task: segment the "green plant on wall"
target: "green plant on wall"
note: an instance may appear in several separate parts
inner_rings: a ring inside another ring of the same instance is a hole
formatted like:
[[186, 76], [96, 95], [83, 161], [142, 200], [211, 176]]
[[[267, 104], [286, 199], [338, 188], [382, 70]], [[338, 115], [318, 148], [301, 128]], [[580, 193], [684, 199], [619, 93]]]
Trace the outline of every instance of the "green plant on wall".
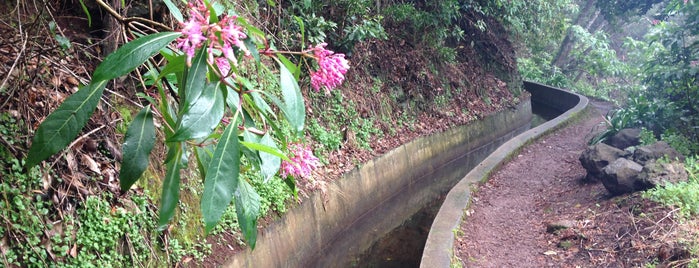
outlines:
[[[349, 66], [343, 55], [327, 50], [324, 43], [299, 51], [282, 51], [271, 47], [264, 33], [214, 2], [196, 1], [189, 4], [189, 18], [185, 21], [177, 9], [171, 10], [180, 21], [182, 28], [179, 32], [156, 33], [132, 40], [107, 57], [94, 71], [92, 81], [67, 99], [43, 121], [35, 133], [25, 167], [30, 169], [67, 146], [79, 133], [95, 109], [109, 81], [133, 71], [153, 55], [160, 54], [168, 63], [157, 71], [155, 66], [149, 66], [150, 81], [155, 91], [139, 95], [149, 103], [134, 116], [126, 132], [119, 178], [122, 193], [127, 192], [147, 168], [151, 151], [154, 147], [156, 131], [163, 131], [168, 152], [164, 160], [166, 171], [160, 202], [158, 226], [164, 229], [173, 217], [178, 206], [182, 169], [188, 166], [189, 154], [194, 155], [203, 181], [201, 207], [206, 233], [212, 230], [231, 203], [235, 205], [238, 223], [248, 244], [255, 248], [257, 218], [262, 207], [261, 198], [248, 179], [240, 176], [242, 165], [247, 170], [256, 170], [264, 183], [279, 173], [293, 186], [294, 177], [307, 176], [319, 164], [308, 148], [301, 145], [305, 124], [305, 108], [298, 81], [301, 74], [301, 64], [312, 67], [310, 73], [311, 86], [316, 90], [323, 88], [328, 91], [340, 85]], [[269, 89], [255, 86], [248, 78], [251, 72], [275, 77], [279, 87]], [[299, 57], [299, 62], [293, 63], [286, 55]], [[162, 127], [156, 130], [155, 120], [161, 121]], [[168, 46], [174, 41], [176, 49]], [[283, 131], [285, 124], [290, 131]], [[301, 44], [306, 43], [302, 35]]]

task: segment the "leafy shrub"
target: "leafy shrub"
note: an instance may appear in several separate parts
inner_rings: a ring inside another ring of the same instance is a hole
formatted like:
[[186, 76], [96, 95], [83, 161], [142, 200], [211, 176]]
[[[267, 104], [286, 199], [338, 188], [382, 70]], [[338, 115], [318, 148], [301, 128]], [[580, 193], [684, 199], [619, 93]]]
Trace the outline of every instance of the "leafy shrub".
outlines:
[[693, 143], [685, 136], [679, 133], [670, 130], [666, 130], [665, 132], [661, 134], [661, 140], [666, 142], [680, 153], [683, 155], [689, 155], [694, 152], [695, 152], [699, 149], [697, 144]]
[[688, 181], [662, 186], [646, 191], [643, 196], [652, 200], [668, 205], [674, 206], [680, 209], [680, 215], [686, 218], [699, 215], [699, 164], [697, 156], [692, 157], [688, 157], [685, 162], [685, 168], [690, 176]]
[[657, 142], [657, 139], [654, 133], [646, 128], [645, 127], [641, 129], [640, 137], [641, 145], [649, 145], [654, 143]]

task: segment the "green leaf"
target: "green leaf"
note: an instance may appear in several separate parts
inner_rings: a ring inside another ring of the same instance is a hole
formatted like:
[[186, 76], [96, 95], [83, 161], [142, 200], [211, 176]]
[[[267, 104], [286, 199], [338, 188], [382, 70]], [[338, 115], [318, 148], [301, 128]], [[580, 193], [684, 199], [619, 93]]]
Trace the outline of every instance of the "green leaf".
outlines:
[[294, 16], [294, 18], [298, 24], [300, 29], [301, 39], [302, 48], [305, 44], [305, 27], [302, 19], [298, 16]]
[[185, 55], [180, 55], [170, 58], [172, 59], [168, 59], [168, 62], [166, 66], [162, 68], [159, 75], [156, 79], [162, 79], [162, 78], [172, 74], [181, 73], [185, 68]]
[[79, 0], [79, 1], [81, 8], [85, 14], [87, 18], [88, 22], [88, 27], [91, 27], [91, 24], [92, 20], [91, 15], [88, 8], [87, 7], [84, 2], [84, 0]]
[[260, 209], [260, 197], [251, 185], [250, 185], [244, 180], [240, 180], [237, 191], [235, 193], [235, 199], [236, 211], [239, 224], [245, 238], [249, 246], [253, 249], [255, 248], [257, 233], [257, 219]]
[[300, 71], [298, 67], [286, 57], [285, 56], [281, 54], [277, 54], [277, 57], [284, 66], [292, 73], [294, 78], [297, 80], [298, 80], [300, 75]]
[[269, 154], [275, 156], [276, 158], [285, 160], [290, 161], [290, 160], [282, 151], [277, 148], [273, 141], [271, 141], [272, 145], [268, 145], [266, 141], [261, 141], [261, 143], [249, 142], [242, 141], [241, 144], [248, 148]]
[[229, 124], [225, 130], [215, 149], [213, 157], [210, 162], [204, 184], [204, 191], [202, 195], [201, 205], [202, 213], [204, 220], [206, 233], [209, 233], [218, 222], [233, 198], [233, 195], [238, 188], [239, 184], [240, 160], [240, 150], [237, 132], [237, 126], [234, 124]]
[[297, 82], [293, 75], [289, 71], [284, 64], [280, 64], [280, 84], [282, 93], [282, 97], [284, 101], [282, 111], [289, 122], [293, 131], [295, 131], [297, 135], [303, 132], [305, 121], [305, 111], [304, 100]]
[[169, 10], [171, 15], [179, 22], [184, 22], [184, 19], [182, 14], [175, 4], [170, 0], [164, 0], [165, 5], [166, 5]]
[[113, 53], [108, 56], [104, 60], [97, 68], [93, 75], [93, 81], [97, 81], [108, 80], [122, 76], [127, 74], [142, 64], [153, 55], [166, 46], [176, 38], [180, 36], [180, 32], [163, 32], [145, 36], [134, 40], [125, 44]]
[[209, 164], [211, 161], [213, 154], [213, 145], [215, 144], [210, 144], [204, 147], [195, 147], [195, 156], [197, 160], [197, 164], [200, 174], [200, 178], [205, 178], [207, 173], [207, 168]]
[[274, 113], [272, 109], [267, 103], [261, 96], [258, 92], [251, 92], [249, 95], [251, 96], [255, 104], [258, 108], [258, 110], [268, 115], [270, 115], [274, 116]]
[[218, 83], [211, 83], [206, 86], [199, 98], [193, 101], [191, 107], [186, 113], [182, 115], [175, 133], [167, 141], [182, 141], [190, 139], [196, 139], [203, 138], [209, 135], [220, 122], [224, 113], [224, 100], [222, 92], [218, 87]]
[[99, 82], [90, 84], [84, 87], [69, 97], [53, 112], [43, 121], [35, 133], [31, 147], [29, 151], [25, 167], [30, 168], [54, 154], [65, 148], [78, 135], [89, 119], [97, 106], [101, 97], [107, 81], [101, 81]]
[[[266, 183], [278, 172], [281, 165], [281, 158], [277, 154], [268, 152], [266, 151], [260, 150], [259, 154], [261, 161], [261, 165], [260, 169]], [[282, 153], [278, 150], [274, 141], [268, 132], [264, 135], [260, 141], [262, 144], [274, 149], [277, 149], [275, 153]]]
[[120, 185], [122, 192], [126, 191], [137, 181], [148, 166], [150, 153], [154, 146], [155, 140], [155, 129], [150, 105], [148, 105], [137, 114], [127, 131], [124, 143], [122, 149], [123, 155], [123, 159], [119, 175]]
[[206, 54], [202, 48], [193, 60], [192, 65], [188, 70], [185, 82], [184, 92], [184, 96], [180, 96], [183, 100], [183, 107], [180, 112], [182, 114], [187, 113], [192, 106], [200, 97], [206, 86], [206, 76], [208, 69]]
[[179, 199], [180, 177], [181, 162], [183, 153], [182, 143], [172, 143], [168, 145], [168, 154], [166, 162], [166, 166], [167, 170], [165, 179], [163, 183], [162, 190], [159, 213], [159, 218], [158, 225], [161, 230], [165, 228], [170, 220], [173, 218]]

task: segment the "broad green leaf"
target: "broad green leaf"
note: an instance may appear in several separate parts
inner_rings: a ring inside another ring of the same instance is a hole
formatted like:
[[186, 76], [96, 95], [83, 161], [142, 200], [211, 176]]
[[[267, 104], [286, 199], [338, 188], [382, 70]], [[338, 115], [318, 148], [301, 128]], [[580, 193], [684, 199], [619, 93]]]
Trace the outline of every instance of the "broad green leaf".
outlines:
[[297, 82], [293, 75], [289, 71], [284, 64], [280, 64], [280, 82], [284, 107], [282, 111], [291, 125], [293, 131], [295, 131], [297, 135], [302, 133], [305, 122], [305, 111], [304, 100]]
[[260, 197], [251, 185], [250, 185], [244, 180], [239, 180], [238, 188], [235, 194], [235, 201], [237, 217], [240, 227], [249, 246], [253, 249], [255, 248], [257, 233], [257, 219], [260, 209]]
[[278, 54], [277, 57], [281, 63], [285, 66], [286, 66], [287, 70], [292, 73], [294, 78], [297, 80], [298, 80], [300, 75], [300, 71], [297, 66], [286, 57], [284, 55], [280, 54]]
[[255, 104], [261, 112], [274, 116], [274, 113], [272, 109], [267, 103], [261, 96], [258, 92], [251, 92], [250, 95], [251, 95], [253, 99]]
[[123, 158], [119, 177], [121, 189], [124, 193], [137, 181], [148, 166], [150, 153], [153, 148], [155, 141], [155, 129], [150, 105], [148, 105], [137, 114], [127, 131], [124, 143], [122, 148]]
[[215, 149], [214, 154], [208, 166], [206, 177], [204, 183], [204, 191], [202, 195], [201, 205], [202, 213], [204, 220], [206, 233], [209, 233], [218, 222], [233, 198], [234, 194], [238, 188], [239, 184], [240, 160], [240, 150], [237, 132], [237, 126], [234, 124], [229, 124], [225, 130]]
[[[249, 164], [251, 166], [258, 170], [260, 169], [261, 160], [257, 151], [250, 148], [246, 146], [242, 146], [241, 150]], [[252, 143], [259, 143], [260, 137], [257, 135], [247, 130], [243, 131], [243, 142]]]
[[[281, 165], [281, 158], [274, 153], [270, 153], [260, 149], [259, 154], [261, 161], [261, 165], [260, 169], [266, 183], [278, 172]], [[274, 141], [268, 132], [261, 138], [260, 142], [265, 145], [273, 149], [277, 149], [275, 153], [282, 153], [278, 150]]]
[[222, 92], [218, 88], [218, 83], [211, 83], [206, 86], [199, 98], [193, 101], [191, 107], [186, 113], [182, 115], [175, 133], [167, 141], [182, 141], [190, 139], [196, 139], [203, 138], [209, 135], [220, 122], [224, 113], [224, 101]]
[[172, 57], [172, 59], [168, 59], [168, 62], [166, 66], [161, 70], [159, 75], [156, 79], [162, 79], [162, 78], [172, 74], [178, 73], [183, 71], [186, 65], [185, 64], [185, 55], [178, 55], [180, 56]]
[[171, 15], [179, 22], [184, 22], [184, 19], [182, 14], [177, 6], [170, 0], [164, 0], [164, 2], [170, 12]]
[[166, 162], [166, 176], [163, 182], [161, 198], [160, 204], [158, 225], [161, 230], [165, 228], [170, 220], [173, 218], [179, 199], [180, 177], [181, 162], [183, 153], [182, 143], [172, 143], [168, 145], [168, 154]]
[[180, 32], [163, 32], [145, 36], [134, 40], [125, 44], [114, 52], [107, 56], [94, 72], [92, 81], [110, 80], [127, 74], [142, 64], [153, 55], [166, 46], [176, 38], [180, 36]]
[[265, 142], [261, 140], [261, 143], [249, 142], [241, 141], [241, 144], [248, 148], [269, 154], [275, 156], [276, 158], [285, 160], [290, 161], [288, 157], [280, 150], [277, 148], [273, 141], [271, 141], [272, 145], [266, 144], [270, 142], [270, 141]]
[[26, 167], [30, 168], [63, 149], [73, 141], [90, 118], [99, 102], [107, 81], [100, 81], [85, 86], [69, 97], [53, 112], [43, 121], [37, 130], [33, 138], [32, 144], [27, 157]]
[[206, 75], [208, 68], [205, 51], [202, 49], [196, 55], [192, 62], [192, 66], [188, 69], [184, 89], [184, 95], [180, 96], [183, 104], [180, 113], [187, 113], [192, 106], [200, 97], [206, 86]]

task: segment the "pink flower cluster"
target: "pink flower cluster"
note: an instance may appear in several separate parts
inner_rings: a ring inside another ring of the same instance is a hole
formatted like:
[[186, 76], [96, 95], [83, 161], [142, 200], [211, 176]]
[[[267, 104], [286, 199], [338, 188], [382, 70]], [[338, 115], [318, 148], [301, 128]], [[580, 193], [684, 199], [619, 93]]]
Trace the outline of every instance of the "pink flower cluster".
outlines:
[[314, 56], [318, 60], [319, 70], [310, 72], [312, 86], [317, 92], [321, 87], [325, 87], [326, 91], [332, 90], [344, 82], [345, 77], [344, 75], [349, 68], [349, 65], [344, 54], [338, 54], [324, 48], [328, 45], [326, 43], [322, 43], [309, 50], [313, 52]]
[[312, 170], [319, 166], [319, 160], [314, 156], [312, 152], [308, 147], [303, 145], [299, 143], [290, 143], [289, 146], [289, 151], [294, 155], [289, 157], [290, 161], [283, 160], [281, 165], [280, 174], [283, 177], [287, 177], [291, 176], [296, 177], [307, 177], [311, 174]]
[[236, 47], [247, 55], [250, 54], [242, 40], [248, 37], [243, 31], [243, 28], [235, 24], [237, 17], [224, 15], [217, 23], [210, 24], [210, 12], [202, 0], [197, 0], [188, 4], [190, 11], [190, 16], [189, 20], [181, 24], [181, 28], [182, 37], [177, 39], [177, 48], [183, 51], [186, 55], [187, 66], [191, 66], [191, 61], [195, 54], [195, 50], [201, 48], [207, 40], [209, 41], [208, 50], [208, 63], [217, 65], [223, 76], [226, 76], [230, 70], [230, 62], [237, 66], [237, 60], [234, 53], [233, 47]]

